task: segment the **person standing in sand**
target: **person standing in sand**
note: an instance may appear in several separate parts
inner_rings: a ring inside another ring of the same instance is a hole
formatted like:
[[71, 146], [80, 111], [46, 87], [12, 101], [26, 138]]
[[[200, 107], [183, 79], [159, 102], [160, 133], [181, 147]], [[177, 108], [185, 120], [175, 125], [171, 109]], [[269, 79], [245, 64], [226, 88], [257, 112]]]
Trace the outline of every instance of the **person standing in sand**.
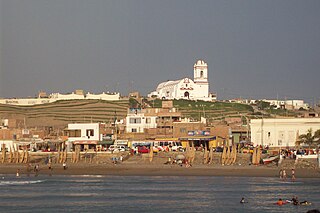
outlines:
[[283, 177], [283, 171], [284, 170], [280, 169], [279, 173], [279, 177], [282, 181]]
[[295, 179], [295, 169], [293, 167], [291, 171], [292, 176], [291, 177], [292, 181], [296, 180]]
[[286, 170], [284, 168], [283, 173], [283, 180], [285, 181], [287, 178], [286, 174]]
[[65, 161], [63, 164], [63, 169], [66, 170], [67, 169], [67, 165]]

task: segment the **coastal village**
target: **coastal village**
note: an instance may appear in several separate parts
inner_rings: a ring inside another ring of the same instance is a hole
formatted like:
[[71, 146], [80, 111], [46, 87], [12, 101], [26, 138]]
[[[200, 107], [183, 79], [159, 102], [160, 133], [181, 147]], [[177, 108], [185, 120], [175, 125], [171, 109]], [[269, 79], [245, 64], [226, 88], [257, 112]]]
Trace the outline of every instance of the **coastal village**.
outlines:
[[47, 166], [60, 165], [64, 167], [81, 163], [108, 165], [152, 166], [157, 165], [165, 166], [174, 165], [185, 168], [191, 167], [216, 166], [263, 166], [289, 170], [303, 168], [319, 170], [320, 120], [319, 114], [320, 110], [319, 105], [310, 106], [302, 100], [269, 100], [265, 99], [255, 100], [240, 99], [226, 100], [218, 100], [216, 94], [210, 90], [208, 78], [208, 64], [202, 60], [197, 60], [193, 67], [193, 79], [188, 78], [160, 83], [155, 90], [144, 97], [137, 91], [124, 96], [117, 93], [104, 92], [100, 94], [85, 93], [82, 89], [69, 94], [54, 93], [49, 95], [40, 91], [37, 98], [8, 98], [0, 99], [0, 139], [1, 161], [2, 165], [23, 164], [31, 166], [39, 164]]

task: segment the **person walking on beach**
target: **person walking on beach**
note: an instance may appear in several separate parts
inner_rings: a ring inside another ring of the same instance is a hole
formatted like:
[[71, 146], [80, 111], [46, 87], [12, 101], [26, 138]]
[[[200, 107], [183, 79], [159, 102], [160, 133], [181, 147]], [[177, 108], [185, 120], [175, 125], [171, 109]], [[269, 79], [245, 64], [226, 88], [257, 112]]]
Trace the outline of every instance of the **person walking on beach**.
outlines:
[[291, 171], [292, 176], [291, 178], [293, 182], [294, 180], [295, 182], [295, 169], [293, 167]]
[[17, 169], [16, 176], [19, 177], [20, 175], [20, 169]]
[[283, 177], [283, 171], [284, 170], [280, 169], [279, 173], [279, 177], [282, 181]]
[[67, 165], [65, 161], [63, 164], [63, 169], [66, 170], [67, 169]]
[[50, 161], [48, 164], [48, 169], [51, 170], [52, 170], [52, 166]]
[[287, 178], [286, 174], [286, 170], [284, 168], [283, 172], [282, 176], [283, 174], [283, 180], [285, 181]]

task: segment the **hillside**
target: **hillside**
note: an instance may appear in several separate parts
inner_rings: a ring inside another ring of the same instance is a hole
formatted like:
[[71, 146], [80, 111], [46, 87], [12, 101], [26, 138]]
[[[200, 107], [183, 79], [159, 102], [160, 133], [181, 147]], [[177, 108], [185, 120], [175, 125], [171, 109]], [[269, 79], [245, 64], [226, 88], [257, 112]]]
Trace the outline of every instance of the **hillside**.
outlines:
[[42, 126], [63, 126], [68, 123], [79, 122], [112, 122], [116, 118], [120, 119], [125, 117], [129, 104], [128, 100], [113, 101], [93, 100], [66, 100], [47, 104], [31, 106], [24, 106], [4, 105], [0, 104], [0, 114], [1, 118], [12, 118], [25, 119], [27, 127]]
[[[183, 117], [191, 118], [194, 120], [198, 120], [202, 117], [205, 117], [209, 123], [216, 121], [223, 120], [227, 118], [241, 117], [244, 121], [247, 118], [258, 118], [265, 117], [263, 118], [274, 117], [295, 117], [298, 113], [288, 110], [277, 109], [269, 110], [260, 110], [257, 106], [253, 106], [245, 104], [225, 102], [218, 101], [214, 102], [199, 101], [183, 100], [174, 100], [173, 103], [174, 107], [178, 109], [178, 111], [182, 112]], [[147, 105], [157, 107], [161, 107], [163, 101], [159, 99], [154, 99], [156, 100], [146, 101]]]

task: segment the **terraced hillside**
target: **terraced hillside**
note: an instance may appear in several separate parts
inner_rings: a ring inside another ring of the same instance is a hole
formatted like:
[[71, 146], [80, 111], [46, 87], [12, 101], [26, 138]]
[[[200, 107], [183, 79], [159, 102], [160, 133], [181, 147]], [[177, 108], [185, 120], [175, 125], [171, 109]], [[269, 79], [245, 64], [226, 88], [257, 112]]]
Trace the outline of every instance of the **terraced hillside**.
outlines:
[[174, 102], [174, 106], [180, 110], [184, 116], [193, 118], [197, 121], [200, 117], [204, 117], [210, 120], [222, 120], [227, 117], [240, 117], [243, 115], [247, 115], [251, 114], [253, 111], [253, 107], [248, 105], [235, 103], [215, 102], [196, 101], [180, 100], [175, 100]]
[[[244, 104], [233, 103], [221, 102], [218, 101], [216, 102], [196, 101], [186, 100], [174, 100], [173, 104], [175, 108], [177, 108], [182, 114], [185, 117], [191, 118], [195, 120], [199, 120], [201, 116], [207, 118], [209, 122], [216, 120], [222, 120], [226, 118], [246, 116], [250, 117], [254, 115], [254, 110], [252, 106]], [[148, 106], [161, 107], [162, 100], [156, 99], [157, 100], [148, 101]], [[259, 117], [256, 114], [255, 117]]]
[[26, 123], [28, 127], [41, 126], [53, 126], [66, 125], [67, 123], [80, 122], [111, 122], [116, 118], [120, 119], [125, 117], [129, 104], [128, 100], [113, 101], [93, 100], [67, 100], [47, 104], [31, 106], [24, 106], [4, 105], [0, 104], [0, 114], [1, 118], [16, 118], [25, 119]]

